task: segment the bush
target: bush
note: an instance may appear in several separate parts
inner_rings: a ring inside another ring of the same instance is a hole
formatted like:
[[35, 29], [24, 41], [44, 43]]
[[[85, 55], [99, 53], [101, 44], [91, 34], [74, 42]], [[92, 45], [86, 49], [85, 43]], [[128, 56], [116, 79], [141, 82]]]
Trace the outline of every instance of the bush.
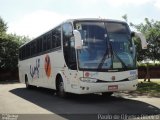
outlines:
[[[155, 68], [160, 67], [160, 63], [148, 63], [148, 66], [151, 68]], [[144, 68], [145, 67], [146, 69], [147, 65], [146, 63], [138, 63], [138, 68]]]

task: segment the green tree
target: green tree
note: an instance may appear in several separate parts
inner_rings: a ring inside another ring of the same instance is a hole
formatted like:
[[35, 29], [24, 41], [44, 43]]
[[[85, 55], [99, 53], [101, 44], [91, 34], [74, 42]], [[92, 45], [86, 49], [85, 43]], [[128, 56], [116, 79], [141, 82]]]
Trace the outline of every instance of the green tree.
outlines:
[[1, 60], [0, 65], [1, 69], [5, 70], [9, 70], [13, 71], [13, 70], [17, 69], [18, 59], [18, 50], [20, 46], [21, 45], [26, 41], [26, 37], [17, 36], [17, 35], [8, 34], [4, 37], [2, 38], [4, 39], [0, 39], [0, 54], [1, 58], [0, 58]]
[[28, 37], [18, 36], [14, 34], [8, 34], [6, 33], [7, 29], [7, 25], [0, 17], [0, 70], [6, 70], [13, 71], [17, 69], [18, 59], [18, 50], [21, 45], [26, 41], [28, 41], [29, 38]]
[[141, 56], [144, 55], [149, 59], [153, 60], [153, 61], [157, 60], [160, 61], [160, 48], [159, 50], [160, 46], [160, 21], [149, 20], [148, 18], [145, 18], [144, 23], [141, 23], [137, 25], [133, 24], [131, 25], [134, 27], [139, 31], [143, 33], [145, 36], [147, 40], [148, 44], [148, 48], [145, 52], [141, 53]]
[[[142, 50], [141, 48], [141, 44], [139, 40], [137, 39], [139, 38], [134, 38], [135, 43], [137, 47], [137, 52], [138, 56], [137, 60], [140, 61], [148, 59], [150, 59], [154, 61], [156, 60], [160, 61], [160, 48], [159, 50], [160, 46], [160, 21], [149, 20], [148, 18], [145, 18], [143, 23], [138, 24], [130, 23], [130, 26], [135, 28], [138, 31], [144, 34], [146, 38], [148, 44], [147, 49], [148, 50]], [[128, 22], [128, 18], [126, 14], [122, 16], [123, 19], [127, 22]]]
[[7, 29], [7, 25], [1, 17], [0, 18], [0, 35], [1, 37], [3, 33], [6, 33]]
[[127, 22], [128, 22], [128, 19], [127, 14], [125, 14], [121, 17]]

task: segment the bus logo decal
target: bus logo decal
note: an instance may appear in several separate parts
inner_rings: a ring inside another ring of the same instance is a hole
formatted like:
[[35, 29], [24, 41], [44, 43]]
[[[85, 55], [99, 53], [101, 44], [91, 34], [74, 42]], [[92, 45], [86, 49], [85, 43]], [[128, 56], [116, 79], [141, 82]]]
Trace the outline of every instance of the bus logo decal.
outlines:
[[49, 55], [46, 55], [45, 60], [44, 69], [45, 67], [45, 72], [48, 78], [50, 77], [51, 73], [51, 63]]
[[39, 78], [39, 71], [40, 63], [40, 59], [36, 59], [36, 65], [35, 66], [31, 66], [30, 64], [30, 74], [33, 80], [34, 77], [35, 78]]

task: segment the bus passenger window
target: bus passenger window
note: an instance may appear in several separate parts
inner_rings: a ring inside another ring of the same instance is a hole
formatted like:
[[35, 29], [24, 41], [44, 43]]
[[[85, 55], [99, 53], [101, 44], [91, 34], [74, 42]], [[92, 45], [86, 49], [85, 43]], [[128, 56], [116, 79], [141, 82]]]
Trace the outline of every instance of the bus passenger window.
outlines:
[[39, 38], [37, 41], [37, 53], [40, 54], [38, 53], [42, 52], [42, 38]]
[[74, 37], [72, 35], [72, 25], [69, 23], [67, 23], [63, 25], [63, 47], [64, 57], [67, 65], [70, 69], [74, 69], [74, 71], [77, 67], [76, 62], [76, 57], [74, 45]]
[[60, 27], [56, 28], [56, 29], [52, 31], [52, 41], [51, 39], [52, 43], [51, 41], [52, 47], [53, 48], [55, 48], [61, 46], [61, 27]]
[[53, 31], [52, 36], [52, 48], [55, 48], [56, 47], [55, 40], [56, 42], [56, 38]]
[[50, 32], [47, 36], [47, 50], [51, 49], [51, 35]]
[[56, 47], [62, 46], [61, 45], [61, 27], [58, 27], [56, 30], [56, 36], [55, 34], [56, 39], [55, 43], [56, 41]]
[[43, 51], [44, 53], [47, 49], [47, 39], [46, 34], [43, 38]]

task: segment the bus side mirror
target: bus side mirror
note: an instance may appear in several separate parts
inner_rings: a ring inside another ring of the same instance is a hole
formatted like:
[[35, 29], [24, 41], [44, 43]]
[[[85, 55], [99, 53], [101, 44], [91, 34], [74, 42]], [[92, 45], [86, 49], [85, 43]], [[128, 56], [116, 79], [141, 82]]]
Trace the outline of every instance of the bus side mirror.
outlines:
[[82, 49], [82, 41], [80, 32], [78, 30], [74, 30], [73, 32], [75, 40], [75, 49]]
[[136, 32], [132, 32], [131, 35], [131, 37], [137, 36], [136, 37], [140, 38], [141, 42], [142, 49], [147, 49], [147, 44], [145, 36], [141, 33]]

